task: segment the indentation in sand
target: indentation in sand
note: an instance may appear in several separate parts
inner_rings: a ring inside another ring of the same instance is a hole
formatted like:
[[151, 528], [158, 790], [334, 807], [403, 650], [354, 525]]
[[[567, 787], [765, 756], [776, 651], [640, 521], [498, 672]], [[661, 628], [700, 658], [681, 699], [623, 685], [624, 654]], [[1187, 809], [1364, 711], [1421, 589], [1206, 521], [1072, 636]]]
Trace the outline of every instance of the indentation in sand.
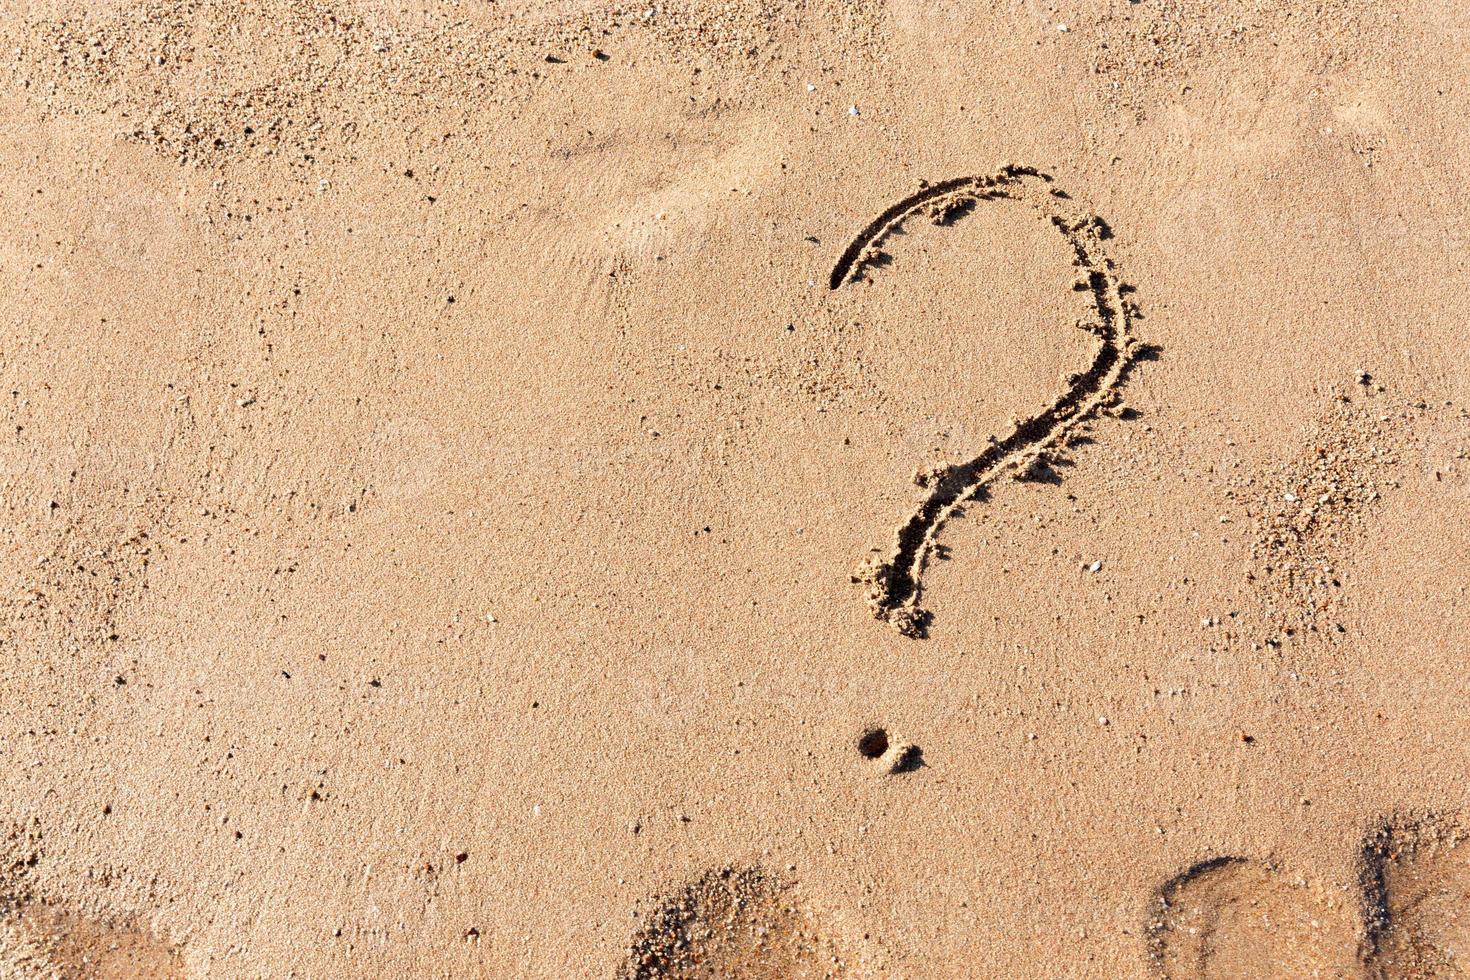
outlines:
[[1258, 862], [1238, 857], [1223, 857], [1200, 862], [1164, 885], [1158, 893], [1154, 915], [1149, 924], [1150, 954], [1160, 976], [1172, 980], [1301, 980], [1308, 977], [1359, 976], [1356, 927], [1349, 903]]
[[794, 980], [798, 978], [836, 978], [848, 975], [844, 962], [797, 899], [792, 885], [757, 867], [729, 867], [704, 874], [670, 894], [659, 898], [645, 925], [635, 934], [626, 963], [618, 976], [623, 980], [730, 977], [746, 980]]
[[94, 919], [57, 906], [30, 900], [0, 900], [0, 976], [44, 980], [181, 980], [184, 976], [182, 960], [178, 951], [136, 923]]
[[1365, 896], [1369, 920], [1367, 951], [1371, 977], [1387, 980], [1421, 980], [1470, 976], [1470, 839], [1458, 825], [1439, 817], [1383, 827], [1371, 835], [1365, 845]]

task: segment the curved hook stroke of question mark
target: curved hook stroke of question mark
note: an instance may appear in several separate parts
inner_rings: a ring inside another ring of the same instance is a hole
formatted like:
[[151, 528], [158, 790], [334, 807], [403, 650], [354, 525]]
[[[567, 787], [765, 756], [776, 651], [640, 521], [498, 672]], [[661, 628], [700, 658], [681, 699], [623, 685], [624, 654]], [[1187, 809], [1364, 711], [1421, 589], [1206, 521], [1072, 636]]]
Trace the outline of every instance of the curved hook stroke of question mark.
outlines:
[[931, 185], [893, 205], [868, 224], [846, 248], [830, 273], [832, 291], [861, 278], [865, 268], [885, 257], [880, 248], [887, 236], [919, 212], [938, 224], [946, 224], [984, 200], [1005, 199], [1027, 203], [1043, 214], [1071, 246], [1081, 276], [1072, 288], [1091, 295], [1093, 312], [1076, 324], [1100, 341], [1090, 367], [1068, 377], [1068, 386], [1056, 401], [1036, 415], [1016, 421], [1010, 434], [993, 439], [970, 461], [920, 471], [914, 481], [929, 491], [912, 515], [899, 527], [886, 559], [877, 549], [852, 578], [865, 586], [872, 613], [908, 637], [926, 636], [929, 614], [919, 606], [922, 576], [935, 550], [936, 539], [944, 524], [999, 476], [1010, 472], [1018, 479], [1045, 473], [1047, 456], [1069, 445], [1085, 422], [1118, 402], [1118, 388], [1141, 348], [1130, 331], [1138, 309], [1125, 297], [1132, 289], [1118, 279], [1101, 243], [1112, 235], [1104, 220], [1072, 204], [1068, 195], [1052, 186], [1052, 177], [1033, 168], [1008, 164], [993, 176], [961, 177]]

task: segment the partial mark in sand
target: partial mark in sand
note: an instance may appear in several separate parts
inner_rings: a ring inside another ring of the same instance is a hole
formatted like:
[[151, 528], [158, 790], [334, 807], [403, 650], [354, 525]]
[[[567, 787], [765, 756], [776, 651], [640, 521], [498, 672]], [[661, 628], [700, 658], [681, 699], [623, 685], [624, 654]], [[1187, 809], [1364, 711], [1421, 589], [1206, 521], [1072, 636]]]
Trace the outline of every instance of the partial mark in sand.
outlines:
[[659, 898], [645, 925], [636, 933], [626, 962], [619, 974], [620, 980], [646, 980], [674, 978], [738, 977], [747, 980], [786, 980], [790, 978], [840, 978], [848, 971], [830, 943], [815, 929], [808, 913], [796, 902], [791, 885], [760, 868], [726, 868], [706, 873], [671, 894]]
[[1169, 980], [1209, 980], [1235, 978], [1258, 980], [1297, 980], [1309, 977], [1349, 977], [1359, 975], [1357, 930], [1351, 902], [1301, 881], [1294, 881], [1264, 864], [1236, 856], [1204, 860], [1169, 881], [1159, 890], [1148, 927], [1150, 957], [1160, 976]]
[[1073, 288], [1091, 295], [1094, 312], [1076, 325], [1098, 338], [1097, 351], [1089, 368], [1070, 377], [1068, 387], [1052, 405], [1035, 416], [1017, 421], [1009, 434], [994, 439], [970, 461], [920, 473], [915, 482], [929, 491], [916, 510], [899, 528], [886, 558], [877, 553], [852, 578], [865, 586], [873, 614], [909, 637], [925, 636], [929, 616], [920, 606], [922, 574], [935, 551], [937, 535], [967, 500], [978, 498], [995, 479], [1008, 472], [1021, 479], [1047, 470], [1047, 457], [1065, 448], [1086, 422], [1117, 402], [1119, 386], [1143, 349], [1132, 336], [1132, 321], [1139, 315], [1102, 244], [1112, 234], [1104, 220], [1072, 204], [1069, 196], [1052, 186], [1052, 178], [1030, 167], [1006, 166], [993, 176], [956, 178], [932, 185], [888, 208], [864, 228], [842, 253], [831, 273], [829, 285], [833, 291], [863, 277], [865, 270], [889, 264], [881, 244], [910, 218], [920, 214], [938, 224], [949, 224], [986, 200], [1005, 199], [1026, 203], [1040, 211], [1071, 246], [1079, 276]]
[[178, 980], [184, 976], [182, 958], [177, 951], [134, 922], [97, 920], [40, 901], [7, 899], [0, 903], [0, 976], [33, 978], [39, 980]]
[[1386, 980], [1427, 980], [1431, 978], [1470, 977], [1470, 838], [1460, 826], [1441, 817], [1387, 824], [1370, 835], [1364, 846], [1364, 888], [1368, 919], [1365, 953], [1371, 977]]

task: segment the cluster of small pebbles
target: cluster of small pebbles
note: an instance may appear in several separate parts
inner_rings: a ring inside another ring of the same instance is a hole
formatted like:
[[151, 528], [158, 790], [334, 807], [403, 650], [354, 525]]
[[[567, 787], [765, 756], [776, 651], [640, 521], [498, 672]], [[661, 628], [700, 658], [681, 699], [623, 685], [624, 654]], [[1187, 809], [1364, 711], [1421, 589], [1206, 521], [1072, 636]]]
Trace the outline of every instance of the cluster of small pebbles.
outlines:
[[1246, 479], [1231, 489], [1231, 495], [1243, 502], [1253, 524], [1252, 563], [1247, 579], [1268, 582], [1277, 615], [1311, 628], [1333, 608], [1343, 583], [1334, 557], [1360, 528], [1365, 515], [1401, 483], [1399, 464], [1413, 449], [1413, 425], [1429, 408], [1424, 402], [1392, 403], [1366, 372], [1359, 373], [1357, 386], [1334, 393], [1330, 410], [1312, 429], [1303, 453], [1267, 473]]

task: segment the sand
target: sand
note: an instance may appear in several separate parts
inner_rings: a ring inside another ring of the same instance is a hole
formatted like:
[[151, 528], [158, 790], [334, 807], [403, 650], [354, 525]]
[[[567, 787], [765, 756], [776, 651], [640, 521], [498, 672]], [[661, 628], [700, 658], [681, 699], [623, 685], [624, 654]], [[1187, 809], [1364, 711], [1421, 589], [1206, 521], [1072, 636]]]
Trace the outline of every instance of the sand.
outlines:
[[308, 0], [15, 0], [0, 11], [0, 422], [0, 977], [279, 977], [1406, 978], [1470, 976], [1470, 724], [1466, 721], [1470, 548], [1470, 143], [1470, 20], [1449, 2], [1176, 0], [658, 4]]

